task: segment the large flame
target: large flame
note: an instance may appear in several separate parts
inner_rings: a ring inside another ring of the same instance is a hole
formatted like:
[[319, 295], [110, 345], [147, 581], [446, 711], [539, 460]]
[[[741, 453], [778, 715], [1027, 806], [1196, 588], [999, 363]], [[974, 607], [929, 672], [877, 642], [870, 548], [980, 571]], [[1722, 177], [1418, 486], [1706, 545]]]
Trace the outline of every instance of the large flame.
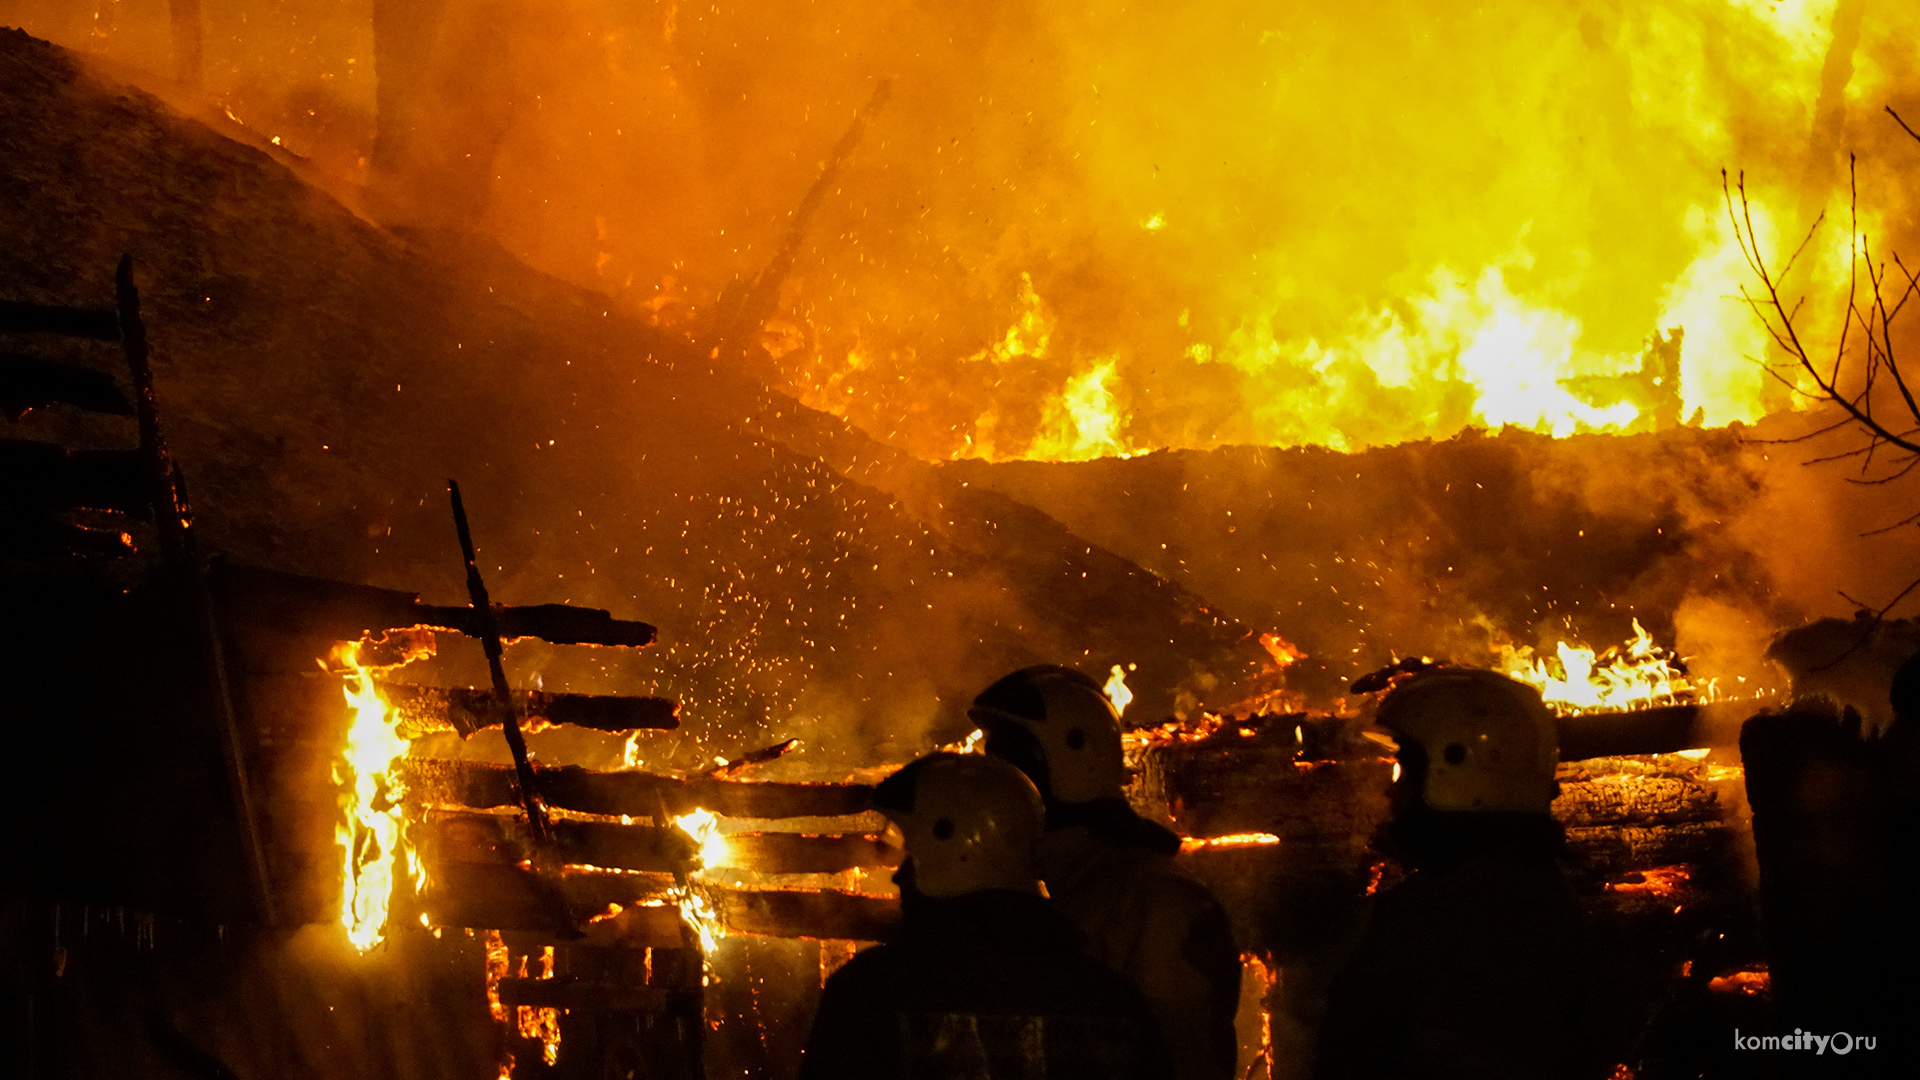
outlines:
[[695, 934], [700, 944], [703, 961], [703, 981], [711, 982], [713, 958], [727, 934], [723, 920], [706, 886], [704, 872], [719, 867], [728, 861], [731, 851], [730, 842], [720, 829], [718, 816], [704, 807], [673, 818], [675, 826], [695, 841], [699, 854], [698, 865], [687, 874], [678, 896], [678, 909], [682, 920]]
[[425, 885], [424, 863], [408, 840], [402, 802], [406, 788], [396, 765], [407, 755], [408, 743], [395, 731], [394, 714], [376, 687], [372, 669], [361, 663], [358, 643], [344, 643], [333, 651], [331, 659], [346, 670], [345, 699], [353, 715], [345, 746], [333, 766], [333, 779], [340, 787], [341, 816], [336, 826], [336, 839], [341, 850], [343, 886], [339, 920], [355, 948], [365, 953], [383, 938], [396, 885], [404, 881], [417, 891]]
[[1587, 646], [1560, 642], [1552, 657], [1536, 657], [1532, 648], [1502, 648], [1499, 669], [1507, 674], [1540, 690], [1548, 706], [1562, 713], [1618, 711], [1713, 700], [1718, 690], [1713, 682], [1694, 683], [1635, 618], [1633, 639], [1599, 653]]

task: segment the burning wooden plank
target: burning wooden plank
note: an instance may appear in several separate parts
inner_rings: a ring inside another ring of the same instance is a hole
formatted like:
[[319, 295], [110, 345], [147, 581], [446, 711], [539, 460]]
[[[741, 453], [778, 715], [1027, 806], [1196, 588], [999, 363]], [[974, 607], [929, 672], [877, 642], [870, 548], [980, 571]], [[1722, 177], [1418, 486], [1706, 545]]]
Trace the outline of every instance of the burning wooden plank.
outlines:
[[[561, 930], [552, 897], [555, 889], [570, 911], [590, 913], [671, 904], [675, 898], [673, 878], [665, 874], [613, 873], [570, 869], [541, 881], [534, 871], [517, 865], [478, 863], [442, 863], [436, 867], [420, 907], [433, 925], [475, 927], [505, 930]], [[661, 940], [660, 945], [679, 945], [677, 930], [671, 940]], [[651, 922], [638, 929], [661, 929]]]
[[[606, 816], [653, 817], [662, 812], [676, 816], [701, 808], [730, 817], [758, 818], [831, 817], [863, 813], [871, 808], [872, 788], [861, 784], [785, 783], [679, 778], [641, 772], [603, 772], [570, 766], [539, 770], [542, 795], [553, 808]], [[512, 770], [504, 766], [414, 757], [406, 762], [409, 792], [423, 805], [461, 806], [483, 809], [517, 805]]]
[[[514, 691], [515, 707], [535, 731], [544, 725], [570, 725], [606, 732], [620, 733], [638, 729], [667, 730], [679, 727], [679, 703], [669, 699], [529, 691]], [[500, 728], [500, 720], [492, 713], [490, 691], [480, 689], [435, 687], [383, 682], [379, 688], [394, 711], [398, 725], [417, 733], [446, 730], [469, 733], [488, 728]]]

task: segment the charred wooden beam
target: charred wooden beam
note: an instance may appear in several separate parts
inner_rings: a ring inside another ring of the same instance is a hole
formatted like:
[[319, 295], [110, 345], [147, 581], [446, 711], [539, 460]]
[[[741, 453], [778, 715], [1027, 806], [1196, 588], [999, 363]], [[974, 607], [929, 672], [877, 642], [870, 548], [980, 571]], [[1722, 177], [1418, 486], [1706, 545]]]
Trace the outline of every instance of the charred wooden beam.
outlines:
[[[513, 692], [515, 707], [538, 731], [542, 723], [549, 725], [565, 724], [607, 732], [623, 732], [640, 729], [665, 730], [678, 728], [678, 702], [668, 699], [522, 691]], [[383, 682], [379, 688], [395, 711], [400, 725], [418, 732], [452, 730], [469, 733], [489, 727], [498, 728], [501, 722], [490, 706], [491, 695], [488, 691], [468, 688], [442, 688]]]
[[665, 874], [613, 873], [571, 869], [542, 878], [526, 867], [494, 863], [440, 863], [433, 868], [421, 907], [434, 925], [502, 929], [554, 930], [569, 929], [555, 901], [556, 892], [567, 911], [592, 914], [610, 911], [614, 905], [624, 908], [654, 904], [669, 904], [674, 901], [673, 878]]
[[[871, 808], [872, 787], [858, 784], [785, 783], [676, 778], [641, 772], [601, 772], [570, 766], [539, 770], [542, 794], [553, 808], [607, 816], [654, 817], [662, 808], [676, 816], [701, 807], [726, 816], [756, 818], [829, 817], [863, 813]], [[518, 805], [512, 786], [512, 769], [503, 766], [415, 757], [406, 761], [410, 797], [425, 805], [460, 806], [482, 809]]]
[[[552, 822], [552, 857], [568, 865], [656, 873], [683, 873], [698, 866], [699, 845], [678, 828], [565, 819]], [[863, 834], [738, 833], [727, 836], [725, 867], [767, 874], [824, 874], [859, 868], [899, 865], [904, 852], [878, 835]], [[430, 863], [469, 862], [517, 865], [533, 858], [533, 847], [520, 818], [486, 813], [431, 811], [414, 834], [425, 845]]]
[[[527, 606], [495, 605], [494, 611], [503, 641], [532, 637], [552, 643], [625, 647], [640, 647], [653, 644], [657, 637], [656, 627], [643, 622], [614, 619], [608, 611], [557, 604]], [[424, 626], [455, 631], [475, 638], [481, 634], [478, 615], [469, 607], [443, 607], [415, 602], [411, 609], [411, 621], [394, 624], [398, 626]]]
[[[564, 864], [655, 873], [684, 873], [697, 862], [698, 845], [678, 828], [567, 820], [552, 822], [552, 848], [548, 856]], [[520, 818], [489, 814], [436, 812], [428, 814], [421, 827], [433, 862], [490, 862], [517, 865], [534, 857], [533, 845]]]
[[0, 491], [13, 506], [68, 509], [87, 508], [119, 511], [146, 516], [151, 510], [142, 452], [135, 450], [76, 450], [55, 444], [18, 440], [0, 440]]
[[1568, 858], [1577, 880], [1613, 879], [1629, 873], [1654, 867], [1684, 864], [1719, 864], [1724, 860], [1733, 838], [1730, 828], [1718, 821], [1645, 827], [1612, 825], [1567, 828]]
[[[368, 632], [419, 627], [447, 630], [478, 637], [481, 629], [472, 608], [421, 604], [417, 594], [236, 565], [223, 566], [219, 575], [222, 598], [238, 612], [281, 622], [291, 616], [317, 636], [348, 641]], [[656, 629], [647, 623], [615, 619], [605, 610], [556, 605], [493, 606], [503, 639], [534, 637], [553, 643], [633, 647], [648, 645], [656, 639]]]
[[499, 980], [497, 987], [500, 1000], [504, 1005], [592, 1012], [666, 1012], [678, 1005], [685, 1005], [686, 991], [670, 991], [662, 988], [562, 979], [508, 978]]
[[14, 555], [41, 556], [98, 555], [112, 557], [133, 555], [136, 549], [129, 534], [119, 529], [98, 527], [88, 523], [68, 520], [42, 512], [26, 511], [0, 506], [0, 549]]
[[879, 941], [892, 936], [898, 928], [900, 916], [898, 900], [888, 897], [838, 891], [714, 889], [713, 894], [722, 921], [732, 932], [775, 937]]
[[[777, 890], [703, 887], [729, 932], [768, 936], [882, 941], [898, 926], [898, 902], [894, 898], [833, 890]], [[434, 925], [513, 930], [548, 931], [559, 929], [552, 903], [542, 898], [534, 872], [518, 866], [448, 863], [433, 874], [422, 908]], [[558, 876], [557, 885], [572, 911], [607, 912], [605, 920], [587, 924], [588, 941], [613, 933], [600, 927], [613, 924], [623, 940], [673, 946], [680, 944], [676, 893], [671, 879], [660, 875], [603, 873], [570, 870]]]
[[0, 409], [9, 419], [18, 420], [33, 409], [62, 404], [89, 411], [124, 416], [134, 416], [134, 408], [111, 376], [103, 372], [48, 361], [13, 353], [0, 353]]
[[1621, 712], [1584, 714], [1559, 718], [1560, 760], [1571, 761], [1610, 756], [1665, 753], [1735, 743], [1739, 723], [1767, 703], [1758, 699], [1667, 706]]
[[728, 852], [725, 865], [766, 874], [809, 874], [836, 873], [857, 868], [899, 866], [905, 852], [881, 836], [870, 834], [829, 834], [769, 833], [732, 833], [726, 837]]
[[119, 343], [121, 335], [118, 313], [110, 309], [95, 309], [48, 305], [11, 301], [0, 301], [0, 333], [45, 333]]

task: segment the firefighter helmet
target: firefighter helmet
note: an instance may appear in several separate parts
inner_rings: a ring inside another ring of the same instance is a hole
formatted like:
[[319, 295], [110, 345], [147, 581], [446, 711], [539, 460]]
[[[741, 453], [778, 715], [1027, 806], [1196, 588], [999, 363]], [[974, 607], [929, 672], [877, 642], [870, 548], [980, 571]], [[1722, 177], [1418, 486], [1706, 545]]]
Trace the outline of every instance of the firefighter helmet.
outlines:
[[978, 754], [937, 753], [908, 764], [875, 788], [874, 805], [900, 828], [917, 890], [930, 897], [950, 897], [984, 889], [1039, 890], [1036, 848], [1045, 818], [1039, 794], [1024, 774], [1010, 764]]
[[1049, 665], [1025, 668], [1000, 679], [976, 698], [968, 715], [987, 732], [986, 753], [1009, 761], [1025, 771], [1049, 802], [1072, 804], [1124, 795], [1126, 777], [1118, 713], [1098, 683], [1077, 669]]
[[1390, 692], [1380, 706], [1377, 722], [1391, 732], [1401, 744], [1403, 758], [1408, 744], [1416, 746], [1425, 765], [1423, 799], [1429, 808], [1439, 811], [1547, 812], [1554, 796], [1558, 752], [1555, 719], [1534, 688], [1496, 672], [1449, 667], [1416, 677]]

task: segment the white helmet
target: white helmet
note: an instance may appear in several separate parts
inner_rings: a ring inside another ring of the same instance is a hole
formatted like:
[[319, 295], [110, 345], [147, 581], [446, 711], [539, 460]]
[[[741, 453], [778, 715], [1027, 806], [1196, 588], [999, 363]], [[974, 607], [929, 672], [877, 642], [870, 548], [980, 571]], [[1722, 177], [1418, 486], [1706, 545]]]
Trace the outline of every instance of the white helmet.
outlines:
[[1002, 761], [976, 754], [937, 753], [908, 764], [875, 787], [874, 805], [900, 828], [917, 890], [930, 897], [950, 897], [985, 889], [1010, 889], [1038, 892], [1040, 878], [1036, 850], [1045, 816], [1041, 800], [1033, 784], [1018, 769]]
[[1424, 801], [1433, 811], [1546, 812], [1554, 797], [1558, 754], [1556, 720], [1536, 689], [1494, 671], [1446, 667], [1415, 677], [1388, 693], [1380, 707], [1376, 721], [1394, 734], [1404, 748], [1414, 743], [1425, 758]]
[[1124, 795], [1126, 778], [1118, 714], [1097, 681], [1074, 669], [1050, 665], [1025, 668], [1000, 679], [976, 698], [967, 715], [987, 732], [986, 753], [1012, 762], [1029, 776], [1051, 803], [1075, 804]]

